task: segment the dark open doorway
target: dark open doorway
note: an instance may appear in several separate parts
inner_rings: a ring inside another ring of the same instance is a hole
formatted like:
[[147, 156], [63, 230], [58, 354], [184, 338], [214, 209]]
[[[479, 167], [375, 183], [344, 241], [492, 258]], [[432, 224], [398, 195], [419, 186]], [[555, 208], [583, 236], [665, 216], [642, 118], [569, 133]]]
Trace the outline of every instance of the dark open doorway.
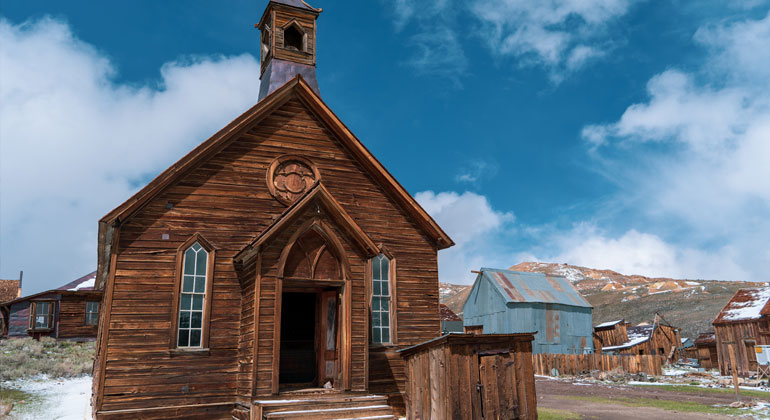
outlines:
[[317, 293], [304, 293], [288, 292], [282, 294], [279, 383], [282, 388], [311, 387], [317, 385], [316, 330], [316, 309]]

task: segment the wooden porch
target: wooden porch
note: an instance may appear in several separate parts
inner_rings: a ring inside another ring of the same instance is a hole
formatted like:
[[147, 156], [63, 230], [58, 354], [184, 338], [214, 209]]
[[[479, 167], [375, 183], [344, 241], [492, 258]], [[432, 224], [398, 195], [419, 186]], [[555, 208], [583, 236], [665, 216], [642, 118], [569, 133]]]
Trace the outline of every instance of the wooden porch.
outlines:
[[314, 389], [282, 393], [274, 397], [256, 399], [252, 401], [251, 408], [239, 403], [233, 411], [233, 419], [246, 420], [333, 419], [364, 419], [393, 420], [397, 419], [392, 409], [388, 404], [386, 396], [355, 392], [346, 392], [335, 390]]

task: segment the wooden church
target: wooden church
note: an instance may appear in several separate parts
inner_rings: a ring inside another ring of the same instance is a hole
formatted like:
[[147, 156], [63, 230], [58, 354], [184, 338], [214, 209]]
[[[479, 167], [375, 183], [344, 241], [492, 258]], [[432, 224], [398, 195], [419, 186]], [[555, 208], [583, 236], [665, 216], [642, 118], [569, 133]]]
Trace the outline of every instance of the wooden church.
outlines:
[[[375, 416], [386, 419], [403, 410], [404, 363], [395, 351], [440, 336], [437, 252], [454, 244], [451, 239], [320, 98], [316, 77], [316, 20], [321, 11], [300, 0], [271, 0], [257, 25], [261, 33], [261, 82], [258, 102], [99, 221], [97, 288], [104, 290], [93, 382], [92, 408], [95, 418], [269, 418], [276, 406], [320, 410], [331, 406], [336, 414], [324, 418]], [[326, 397], [314, 401], [308, 395]]]

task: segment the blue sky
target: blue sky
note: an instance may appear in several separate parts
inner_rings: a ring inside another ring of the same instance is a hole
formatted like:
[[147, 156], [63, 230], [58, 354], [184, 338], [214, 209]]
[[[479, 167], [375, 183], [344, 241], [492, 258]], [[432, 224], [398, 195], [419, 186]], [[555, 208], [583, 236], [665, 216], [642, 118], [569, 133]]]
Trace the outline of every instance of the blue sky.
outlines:
[[[621, 0], [488, 1], [400, 1], [312, 3], [325, 9], [319, 18], [317, 75], [323, 99], [456, 240], [459, 246], [441, 253], [440, 276], [445, 281], [468, 284], [478, 266], [506, 267], [525, 260], [563, 262], [654, 276], [766, 281], [763, 268], [770, 262], [770, 168], [769, 86], [770, 76], [770, 3], [762, 1], [661, 2]], [[76, 1], [4, 2], [2, 7], [0, 83], [0, 277], [12, 278], [25, 269], [25, 294], [66, 282], [95, 268], [96, 221], [181, 156], [255, 102], [258, 85], [256, 23], [267, 2], [139, 1], [123, 4]]]

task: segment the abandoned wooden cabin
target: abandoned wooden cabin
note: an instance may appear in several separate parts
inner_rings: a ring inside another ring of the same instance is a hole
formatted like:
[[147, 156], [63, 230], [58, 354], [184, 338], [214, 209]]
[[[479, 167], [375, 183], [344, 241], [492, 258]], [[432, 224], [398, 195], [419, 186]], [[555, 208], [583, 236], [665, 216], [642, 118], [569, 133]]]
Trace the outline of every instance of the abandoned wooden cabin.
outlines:
[[700, 333], [694, 341], [695, 352], [698, 363], [705, 369], [714, 369], [718, 368], [719, 364], [717, 349], [716, 336], [714, 332], [708, 332], [704, 333]]
[[[612, 327], [615, 331], [610, 333], [604, 328], [599, 328], [596, 334], [602, 338], [600, 351], [604, 353], [613, 354], [658, 355], [665, 361], [675, 361], [680, 358], [679, 349], [681, 345], [681, 338], [679, 329], [665, 323], [657, 318], [652, 324], [642, 324], [635, 326], [628, 326], [623, 322], [618, 322]], [[618, 344], [616, 340], [621, 339], [625, 333], [626, 341]]]
[[463, 333], [463, 320], [453, 311], [445, 304], [440, 304], [441, 330], [442, 334], [451, 333]]
[[492, 419], [496, 420], [537, 419], [535, 379], [533, 370], [531, 342], [534, 338], [532, 334], [449, 334], [442, 337], [399, 351], [406, 361], [408, 382], [407, 391], [407, 419], [439, 420]]
[[757, 367], [756, 355], [754, 345], [770, 345], [770, 288], [749, 288], [738, 290], [713, 321], [717, 349], [719, 370], [722, 375], [732, 375], [732, 367], [729, 349], [732, 347], [738, 374], [742, 376], [749, 376], [756, 373]]
[[601, 352], [604, 346], [616, 346], [628, 342], [627, 328], [629, 325], [623, 318], [618, 320], [605, 322], [594, 326], [593, 340], [594, 344], [594, 348], [596, 352]]
[[59, 340], [78, 341], [92, 341], [97, 337], [99, 307], [103, 292], [94, 289], [96, 271], [55, 289], [15, 299], [2, 305], [2, 311], [8, 314], [8, 323], [5, 335], [10, 338], [17, 338], [30, 336], [36, 338], [44, 336], [51, 337]]
[[0, 279], [0, 339], [6, 335], [8, 326], [8, 308], [4, 306], [4, 304], [21, 297], [22, 289], [22, 281], [23, 271], [18, 278], [20, 279]]
[[257, 26], [261, 34], [261, 82], [258, 102], [100, 220], [97, 282], [106, 289], [93, 383], [93, 410], [96, 418], [259, 418], [277, 410], [334, 409], [350, 418], [367, 414], [385, 419], [404, 410], [405, 365], [397, 350], [440, 336], [437, 251], [454, 245], [451, 239], [320, 98], [315, 75], [316, 49], [316, 21], [320, 11], [299, 0], [270, 1]]
[[463, 307], [463, 323], [467, 332], [479, 331], [487, 334], [536, 333], [532, 346], [534, 353], [555, 353], [578, 354], [593, 352], [592, 331], [592, 307], [572, 285], [563, 277], [550, 276], [540, 273], [520, 272], [487, 268], [481, 268]]

